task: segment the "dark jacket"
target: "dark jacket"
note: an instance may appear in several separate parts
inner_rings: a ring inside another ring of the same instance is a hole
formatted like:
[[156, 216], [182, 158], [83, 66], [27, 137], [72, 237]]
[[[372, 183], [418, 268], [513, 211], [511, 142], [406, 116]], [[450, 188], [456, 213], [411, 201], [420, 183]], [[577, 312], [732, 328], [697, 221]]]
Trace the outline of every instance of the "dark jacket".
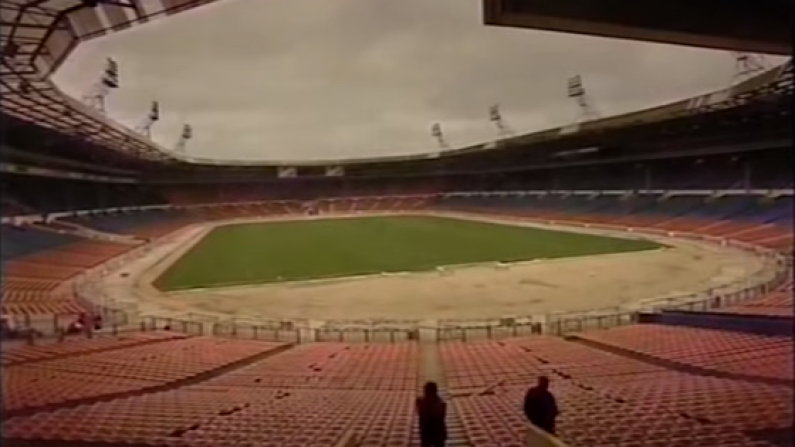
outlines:
[[416, 407], [419, 418], [420, 432], [420, 437], [424, 440], [434, 441], [438, 442], [445, 441], [447, 437], [446, 418], [446, 403], [440, 399], [430, 400], [420, 397], [416, 401]]
[[531, 423], [547, 432], [554, 433], [555, 420], [558, 414], [558, 410], [556, 400], [552, 393], [547, 390], [536, 387], [532, 387], [527, 391], [524, 401], [524, 414]]

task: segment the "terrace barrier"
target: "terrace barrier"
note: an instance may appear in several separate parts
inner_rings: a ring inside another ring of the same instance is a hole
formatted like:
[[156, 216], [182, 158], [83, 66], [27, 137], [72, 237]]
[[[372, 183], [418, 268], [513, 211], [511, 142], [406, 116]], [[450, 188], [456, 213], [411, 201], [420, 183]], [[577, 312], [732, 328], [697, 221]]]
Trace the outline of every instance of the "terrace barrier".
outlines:
[[145, 316], [139, 323], [141, 331], [149, 331], [172, 330], [176, 332], [194, 335], [207, 335], [203, 324], [197, 322], [186, 320], [167, 317]]

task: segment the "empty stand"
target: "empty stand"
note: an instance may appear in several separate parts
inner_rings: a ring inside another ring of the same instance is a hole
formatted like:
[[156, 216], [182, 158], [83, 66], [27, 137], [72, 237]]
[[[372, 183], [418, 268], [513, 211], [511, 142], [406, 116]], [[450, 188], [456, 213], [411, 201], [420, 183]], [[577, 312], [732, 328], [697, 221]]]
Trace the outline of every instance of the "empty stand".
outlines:
[[717, 330], [650, 324], [642, 324], [591, 332], [581, 335], [582, 338], [617, 347], [630, 351], [694, 366], [730, 373], [787, 380], [793, 380], [793, 339], [785, 337], [773, 337]]
[[768, 316], [781, 316], [792, 317], [795, 310], [795, 304], [793, 300], [792, 282], [788, 283], [774, 291], [762, 296], [727, 308], [721, 309], [722, 312], [757, 315]]
[[308, 345], [301, 345], [277, 357], [260, 362], [213, 381], [217, 385], [241, 387], [314, 388], [411, 391], [418, 389], [418, 346], [411, 343], [379, 344], [316, 343]]
[[142, 332], [126, 334], [118, 337], [99, 337], [91, 339], [80, 338], [68, 339], [64, 342], [2, 349], [2, 366], [10, 366], [25, 363], [29, 363], [56, 358], [72, 356], [89, 353], [119, 349], [155, 342], [186, 338], [186, 335], [170, 332]]
[[[791, 414], [791, 404], [787, 410], [786, 399], [793, 395], [790, 388], [692, 376], [561, 340], [545, 337], [534, 337], [503, 342], [463, 343], [444, 344], [440, 347], [453, 393], [459, 396], [452, 401], [462, 417], [474, 445], [519, 445], [525, 433], [520, 407], [524, 393], [539, 374], [546, 374], [552, 378], [552, 389], [558, 398], [561, 411], [558, 431], [564, 441], [573, 446], [660, 446], [664, 445], [701, 446], [735, 445], [752, 446], [769, 445], [742, 434], [743, 430], [779, 428]], [[750, 398], [751, 404], [746, 408], [741, 399]], [[674, 390], [680, 390], [681, 394], [670, 394]], [[760, 394], [751, 396], [755, 389]], [[761, 417], [752, 421], [757, 413]], [[666, 399], [654, 399], [659, 395]]]
[[7, 225], [3, 224], [0, 236], [2, 239], [2, 250], [0, 254], [3, 260], [7, 260], [24, 256], [43, 250], [56, 248], [80, 240], [77, 237], [50, 232], [41, 231], [27, 227]]
[[29, 227], [18, 227], [3, 224], [2, 243], [2, 253], [4, 264], [2, 285], [2, 315], [23, 316], [74, 315], [86, 309], [76, 301], [71, 288], [58, 292], [56, 290], [62, 282], [74, 277], [87, 270], [134, 249], [135, 245], [87, 239]]
[[132, 343], [121, 349], [108, 349], [85, 348], [68, 351], [69, 355], [53, 354], [49, 358], [39, 357], [36, 362], [15, 362], [4, 365], [3, 386], [4, 391], [3, 406], [7, 414], [108, 395], [127, 393], [152, 388], [190, 379], [204, 373], [285, 346], [279, 343], [205, 338], [170, 337], [158, 343]]
[[[412, 343], [380, 344], [314, 343], [279, 351], [284, 345], [262, 342], [212, 339], [164, 333], [75, 341], [57, 345], [24, 348], [4, 354], [6, 400], [3, 404], [12, 417], [3, 423], [4, 436], [14, 439], [194, 446], [237, 446], [247, 442], [259, 446], [327, 446], [353, 432], [363, 446], [417, 446], [413, 401], [419, 386], [419, 345]], [[571, 446], [680, 447], [772, 447], [746, 433], [785, 428], [792, 418], [792, 388], [689, 374], [557, 338], [539, 336], [495, 342], [447, 342], [439, 345], [440, 360], [446, 376], [450, 409], [461, 421], [468, 446], [522, 446], [527, 430], [520, 406], [525, 391], [541, 373], [549, 376], [562, 411], [558, 426], [561, 439]], [[269, 351], [277, 353], [195, 383], [184, 380]], [[720, 346], [724, 353], [742, 346], [749, 353], [756, 339], [737, 337], [706, 343]], [[22, 412], [38, 405], [59, 410]]]
[[[413, 405], [417, 381], [418, 347], [414, 344], [352, 345], [340, 343], [320, 343], [297, 347], [201, 383], [172, 390], [82, 405], [70, 409], [13, 418], [4, 424], [6, 436], [21, 439], [75, 440], [114, 442], [179, 443], [183, 445], [233, 446], [245, 440], [260, 446], [329, 446], [353, 431], [364, 446], [409, 445], [414, 436]], [[261, 342], [215, 341], [195, 338], [151, 343], [144, 348], [136, 347], [74, 357], [75, 362], [60, 365], [62, 369], [58, 374], [61, 386], [66, 385], [71, 371], [87, 372], [96, 362], [84, 360], [93, 356], [110, 366], [118, 359], [134, 360], [138, 355], [147, 355], [152, 364], [109, 375], [109, 382], [100, 381], [92, 390], [77, 388], [80, 396], [115, 393], [120, 389], [139, 389], [168, 380], [177, 380], [185, 374], [237, 358], [240, 353], [258, 352], [269, 345]], [[202, 343], [187, 363], [180, 356], [180, 345], [192, 343]], [[175, 353], [169, 361], [158, 354], [168, 349]], [[58, 399], [53, 390], [40, 392], [53, 400]], [[50, 362], [43, 360], [34, 364], [40, 368]], [[81, 366], [74, 365], [81, 358]]]

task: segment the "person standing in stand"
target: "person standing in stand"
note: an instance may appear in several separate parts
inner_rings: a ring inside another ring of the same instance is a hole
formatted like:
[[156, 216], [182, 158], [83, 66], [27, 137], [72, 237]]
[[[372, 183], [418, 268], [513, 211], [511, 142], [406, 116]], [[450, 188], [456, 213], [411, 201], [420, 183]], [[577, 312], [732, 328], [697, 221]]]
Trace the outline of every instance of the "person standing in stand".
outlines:
[[529, 389], [525, 396], [523, 408], [525, 416], [534, 425], [552, 435], [555, 435], [555, 427], [556, 419], [559, 413], [556, 400], [554, 396], [549, 390], [549, 378], [542, 376], [538, 378], [537, 385]]
[[446, 403], [439, 397], [437, 384], [433, 382], [427, 382], [424, 387], [423, 395], [416, 400], [416, 407], [419, 418], [421, 445], [423, 447], [444, 447], [447, 438], [446, 417]]

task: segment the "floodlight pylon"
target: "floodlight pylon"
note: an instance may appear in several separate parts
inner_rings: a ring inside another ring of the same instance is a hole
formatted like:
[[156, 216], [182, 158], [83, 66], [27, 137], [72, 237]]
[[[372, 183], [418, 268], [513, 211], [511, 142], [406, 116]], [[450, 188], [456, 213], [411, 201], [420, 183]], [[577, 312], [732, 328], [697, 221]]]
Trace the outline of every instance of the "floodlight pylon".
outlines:
[[770, 68], [770, 65], [764, 56], [758, 54], [739, 52], [732, 52], [730, 53], [734, 60], [734, 68], [730, 86], [736, 85]]
[[584, 86], [581, 75], [576, 75], [568, 79], [567, 84], [567, 96], [575, 100], [578, 108], [578, 114], [575, 122], [578, 123], [595, 120], [601, 118], [601, 116], [594, 102], [587, 92]]
[[437, 142], [441, 150], [449, 150], [450, 146], [445, 137], [440, 123], [434, 123], [431, 127], [431, 135]]
[[104, 114], [106, 113], [106, 99], [112, 90], [119, 88], [119, 70], [118, 65], [113, 59], [108, 58], [104, 69], [100, 78], [81, 99], [88, 106]]
[[185, 124], [182, 129], [179, 139], [178, 139], [174, 149], [177, 152], [182, 153], [186, 152], [188, 142], [193, 138], [193, 133], [191, 124]]
[[160, 116], [159, 111], [159, 104], [157, 101], [153, 101], [149, 112], [146, 116], [144, 120], [137, 126], [136, 125], [135, 131], [144, 136], [151, 139], [151, 130], [154, 124], [158, 121]]
[[489, 109], [489, 120], [496, 126], [498, 133], [498, 139], [510, 138], [515, 134], [511, 127], [507, 124], [502, 115], [499, 104], [493, 104]]

